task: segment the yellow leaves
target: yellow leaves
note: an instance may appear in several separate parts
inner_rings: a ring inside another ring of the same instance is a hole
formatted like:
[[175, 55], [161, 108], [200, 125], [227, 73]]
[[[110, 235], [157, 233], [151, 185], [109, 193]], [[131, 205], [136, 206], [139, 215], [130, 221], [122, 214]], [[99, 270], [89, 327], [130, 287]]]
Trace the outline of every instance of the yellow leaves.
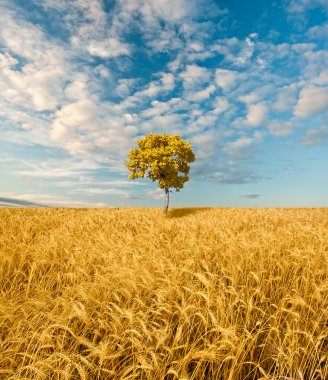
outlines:
[[153, 181], [159, 180], [158, 188], [175, 188], [178, 192], [189, 179], [188, 174], [190, 169], [188, 163], [195, 162], [195, 156], [189, 143], [182, 139], [179, 135], [159, 134], [150, 134], [138, 140], [137, 143], [139, 149], [132, 149], [128, 156], [128, 160], [125, 164], [132, 173], [128, 177], [132, 179], [143, 178], [147, 172], [147, 177]]

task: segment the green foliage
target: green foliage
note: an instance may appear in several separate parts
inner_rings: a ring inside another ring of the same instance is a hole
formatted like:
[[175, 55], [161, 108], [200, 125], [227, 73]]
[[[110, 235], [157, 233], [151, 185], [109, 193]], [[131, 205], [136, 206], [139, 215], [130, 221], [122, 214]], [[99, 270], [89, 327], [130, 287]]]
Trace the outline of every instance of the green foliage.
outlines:
[[179, 135], [157, 134], [150, 133], [150, 134], [138, 140], [137, 144], [139, 148], [131, 150], [128, 156], [128, 160], [125, 164], [131, 172], [129, 178], [134, 179], [147, 177], [153, 181], [158, 181], [158, 187], [164, 189], [175, 188], [178, 192], [189, 179], [189, 168], [188, 163], [195, 162], [195, 156], [189, 143], [182, 139]]

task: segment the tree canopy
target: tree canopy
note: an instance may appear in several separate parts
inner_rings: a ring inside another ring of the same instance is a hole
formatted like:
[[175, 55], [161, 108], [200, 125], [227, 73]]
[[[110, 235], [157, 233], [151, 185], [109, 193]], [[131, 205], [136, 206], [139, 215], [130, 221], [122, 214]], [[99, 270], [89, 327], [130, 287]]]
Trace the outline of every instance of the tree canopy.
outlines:
[[158, 187], [164, 189], [175, 188], [178, 192], [189, 179], [189, 168], [188, 163], [195, 162], [195, 156], [189, 143], [181, 138], [179, 135], [159, 134], [150, 134], [138, 140], [137, 144], [139, 148], [135, 148], [130, 151], [126, 165], [131, 172], [129, 178], [134, 179], [147, 177], [153, 181], [158, 181]]

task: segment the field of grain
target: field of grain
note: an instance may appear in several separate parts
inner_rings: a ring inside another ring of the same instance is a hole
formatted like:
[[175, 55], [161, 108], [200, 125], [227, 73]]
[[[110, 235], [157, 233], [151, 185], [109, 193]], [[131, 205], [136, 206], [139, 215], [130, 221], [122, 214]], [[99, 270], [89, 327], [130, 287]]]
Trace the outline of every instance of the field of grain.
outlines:
[[281, 209], [177, 208], [164, 215], [160, 209], [0, 209], [0, 379], [181, 379], [226, 379], [230, 380], [253, 379], [328, 379], [328, 209]]

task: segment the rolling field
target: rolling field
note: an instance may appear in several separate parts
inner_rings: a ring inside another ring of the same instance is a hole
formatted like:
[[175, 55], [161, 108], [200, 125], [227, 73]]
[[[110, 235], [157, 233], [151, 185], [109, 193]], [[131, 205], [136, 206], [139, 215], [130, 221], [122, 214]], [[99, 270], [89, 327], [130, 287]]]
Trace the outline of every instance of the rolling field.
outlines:
[[322, 380], [328, 378], [328, 209], [281, 209], [177, 208], [164, 215], [161, 209], [0, 209], [0, 379], [142, 379], [157, 380], [226, 379], [231, 380], [254, 379], [273, 379]]

